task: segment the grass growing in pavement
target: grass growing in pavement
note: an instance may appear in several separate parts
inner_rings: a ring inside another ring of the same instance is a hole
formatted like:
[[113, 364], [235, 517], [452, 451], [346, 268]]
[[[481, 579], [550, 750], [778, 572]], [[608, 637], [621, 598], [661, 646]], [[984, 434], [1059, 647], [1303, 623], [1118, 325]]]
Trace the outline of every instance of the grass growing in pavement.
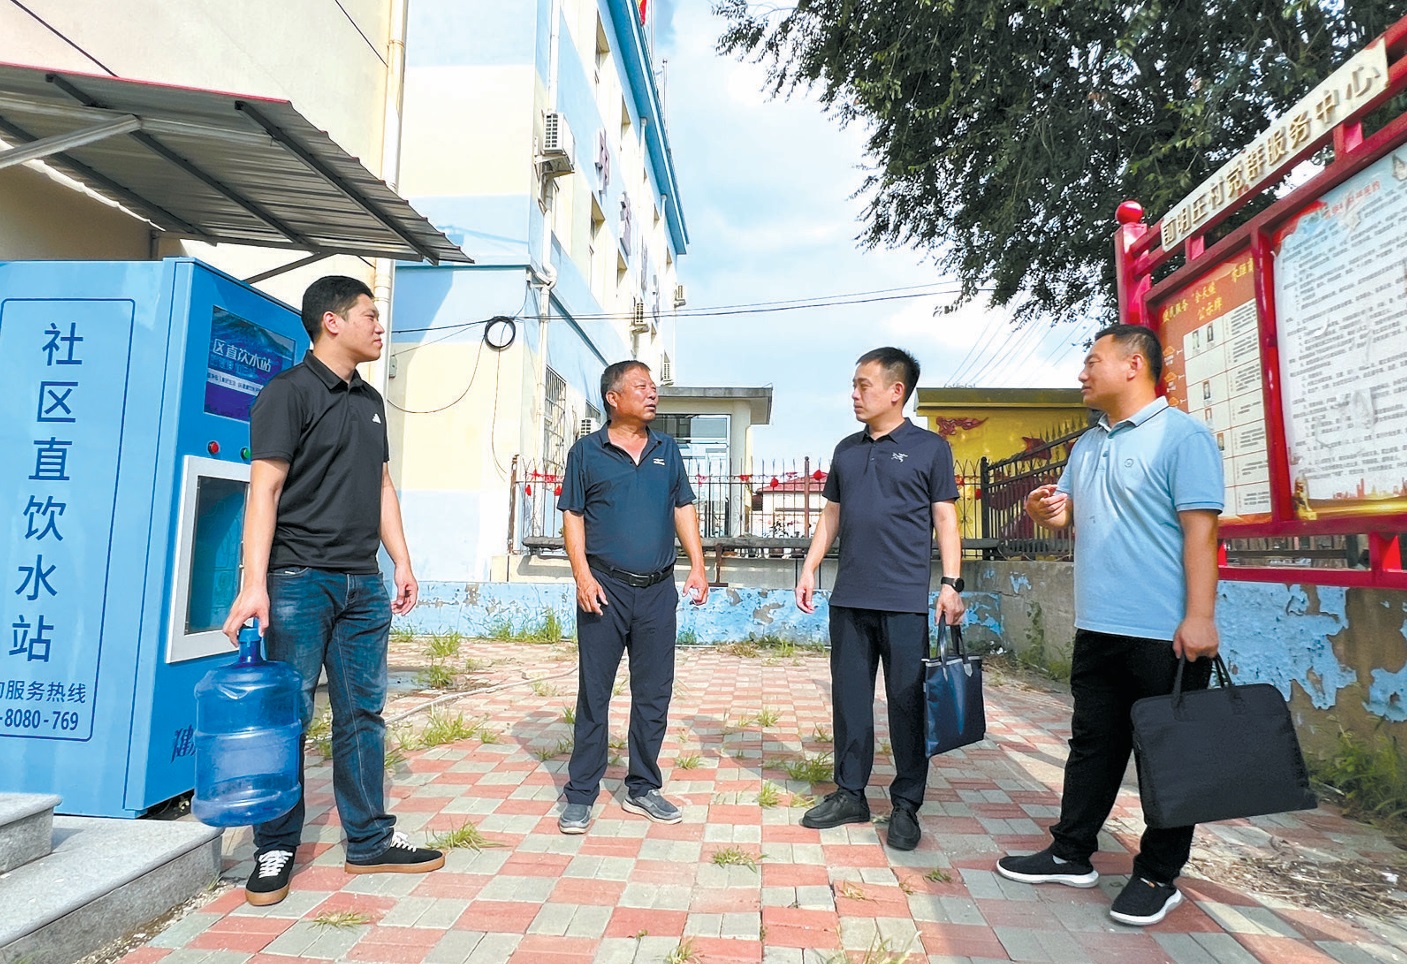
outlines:
[[675, 947], [664, 959], [664, 964], [698, 964], [701, 959], [694, 947], [694, 942], [692, 938], [688, 938]]
[[476, 734], [477, 724], [465, 721], [463, 713], [452, 713], [433, 707], [428, 713], [425, 725], [413, 744], [407, 742], [407, 748], [426, 748], [448, 744], [471, 738]]
[[403, 644], [411, 642], [414, 638], [413, 634], [410, 630], [403, 628], [395, 628], [390, 633], [390, 640], [392, 643]]
[[826, 964], [907, 964], [911, 958], [909, 949], [895, 950], [888, 939], [877, 936], [858, 959], [843, 950], [827, 959]]
[[305, 731], [305, 739], [308, 745], [326, 759], [330, 759], [332, 754], [331, 747], [331, 711], [325, 711], [314, 718], [308, 725]]
[[371, 923], [371, 917], [365, 913], [354, 911], [328, 911], [319, 915], [312, 920], [313, 924], [322, 927], [347, 928], [365, 925]]
[[934, 882], [945, 883], [951, 882], [951, 875], [941, 867], [936, 867], [924, 875], [924, 879]]
[[576, 718], [575, 707], [564, 707], [563, 711], [560, 718], [561, 722], [570, 725], [574, 725]]
[[784, 761], [783, 766], [791, 779], [814, 784], [829, 781], [833, 774], [834, 765], [830, 752], [813, 756], [804, 756], [800, 758]]
[[502, 846], [500, 843], [490, 840], [471, 822], [467, 820], [457, 828], [435, 836], [427, 840], [427, 847], [438, 850], [457, 849], [470, 849], [477, 852], [489, 848]]
[[788, 807], [795, 808], [809, 808], [815, 805], [816, 801], [814, 796], [800, 793], [792, 794]]
[[735, 846], [721, 849], [714, 852], [711, 857], [712, 863], [719, 866], [739, 865], [748, 867], [756, 871], [757, 865], [760, 860], [764, 859], [766, 855], [762, 853], [755, 853]]
[[462, 642], [462, 635], [457, 631], [444, 632], [431, 635], [427, 647], [427, 655], [433, 659], [445, 659], [457, 656]]
[[840, 883], [836, 890], [837, 895], [849, 899], [859, 901], [871, 901], [874, 899], [865, 892], [859, 884], [853, 881], [848, 880]]
[[830, 730], [820, 726], [816, 726], [811, 735], [811, 741], [818, 743], [833, 743], [833, 736]]
[[544, 698], [558, 695], [558, 691], [556, 686], [544, 680], [539, 679], [532, 682], [531, 687], [534, 694]]
[[699, 753], [692, 753], [678, 757], [675, 764], [681, 769], [690, 770], [698, 768], [701, 764], [702, 758]]
[[764, 728], [774, 726], [781, 720], [781, 714], [777, 710], [767, 707], [763, 707], [758, 713], [756, 718], [759, 725]]
[[780, 804], [782, 796], [780, 788], [775, 784], [769, 781], [765, 781], [761, 786], [758, 793], [758, 802], [761, 807], [766, 808], [771, 808]]

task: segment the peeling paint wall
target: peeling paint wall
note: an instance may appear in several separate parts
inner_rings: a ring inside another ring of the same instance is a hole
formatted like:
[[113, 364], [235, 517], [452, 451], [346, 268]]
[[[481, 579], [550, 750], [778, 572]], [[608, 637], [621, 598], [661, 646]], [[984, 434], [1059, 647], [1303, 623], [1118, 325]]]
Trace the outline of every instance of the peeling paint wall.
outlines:
[[[568, 638], [576, 634], [575, 587], [569, 582], [533, 583], [464, 583], [430, 582], [421, 584], [420, 602], [410, 614], [395, 618], [394, 629], [421, 635], [454, 632], [473, 638], [535, 637], [552, 623]], [[696, 607], [681, 599], [677, 610], [679, 642], [686, 644], [724, 644], [748, 640], [772, 639], [800, 644], [828, 643], [828, 592], [815, 593], [816, 611], [806, 615], [796, 605], [792, 589], [763, 589], [727, 587], [713, 589], [706, 604]], [[967, 593], [969, 638], [975, 642], [999, 636], [999, 621], [992, 597], [984, 592]]]
[[[1225, 658], [1237, 682], [1269, 682], [1288, 698], [1307, 753], [1328, 753], [1346, 731], [1372, 743], [1391, 738], [1407, 749], [1407, 592], [1236, 582], [1221, 583], [1217, 616]], [[967, 562], [968, 577], [966, 639], [975, 652], [1007, 650], [1062, 677], [1068, 675], [1073, 634], [1073, 564], [1050, 562]], [[396, 628], [419, 634], [457, 632], [469, 638], [537, 638], [550, 626], [569, 638], [575, 634], [575, 593], [571, 581], [546, 582], [424, 583], [418, 608], [395, 622]], [[681, 601], [678, 611], [680, 643], [717, 644], [766, 639], [818, 645], [828, 642], [828, 592], [817, 592], [815, 614], [801, 613], [790, 588], [750, 588], [735, 586], [713, 589], [706, 604], [698, 608]]]
[[[1269, 682], [1288, 699], [1307, 753], [1330, 753], [1343, 731], [1371, 743], [1392, 739], [1407, 750], [1407, 592], [1223, 581], [1219, 589], [1218, 619], [1223, 655], [1237, 682]], [[994, 613], [991, 639], [980, 636], [984, 629], [973, 629], [972, 637], [1011, 650], [1027, 661], [1048, 667], [1056, 675], [1066, 675], [1073, 638], [1073, 564], [1025, 561], [968, 563], [972, 583], [986, 594]]]

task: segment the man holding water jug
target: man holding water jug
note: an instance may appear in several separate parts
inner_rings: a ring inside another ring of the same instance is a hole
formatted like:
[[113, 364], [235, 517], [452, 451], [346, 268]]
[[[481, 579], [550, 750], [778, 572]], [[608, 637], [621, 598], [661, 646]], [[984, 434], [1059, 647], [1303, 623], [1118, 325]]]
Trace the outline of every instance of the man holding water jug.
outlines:
[[[387, 647], [392, 614], [405, 614], [415, 605], [418, 591], [403, 530], [398, 499], [388, 471], [389, 451], [383, 399], [356, 371], [355, 365], [380, 358], [385, 330], [368, 286], [350, 277], [328, 276], [315, 281], [305, 292], [301, 317], [313, 344], [303, 361], [271, 379], [251, 408], [251, 470], [243, 533], [244, 581], [223, 628], [233, 643], [243, 623], [255, 616], [263, 628], [267, 657], [293, 665], [302, 678], [302, 718], [305, 728], [312, 716], [316, 683], [326, 668], [332, 715], [333, 790], [346, 841], [345, 871], [354, 874], [380, 872], [419, 873], [443, 867], [442, 853], [412, 846], [385, 809], [384, 777]], [[264, 907], [286, 897], [306, 814], [303, 798], [286, 815], [254, 827], [255, 866], [245, 888], [248, 903]], [[388, 597], [376, 555], [383, 543], [394, 564], [395, 597]]]

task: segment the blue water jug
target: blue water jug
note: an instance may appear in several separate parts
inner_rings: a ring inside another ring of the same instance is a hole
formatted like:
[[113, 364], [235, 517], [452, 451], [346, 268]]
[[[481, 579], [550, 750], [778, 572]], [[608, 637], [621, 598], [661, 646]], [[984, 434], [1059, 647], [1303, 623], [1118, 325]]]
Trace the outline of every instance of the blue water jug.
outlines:
[[196, 686], [195, 789], [191, 812], [202, 822], [217, 827], [247, 826], [271, 820], [289, 811], [299, 800], [299, 750], [303, 732], [299, 714], [301, 682], [299, 675], [289, 664], [263, 659], [257, 623], [239, 633], [239, 655], [234, 663], [210, 671]]

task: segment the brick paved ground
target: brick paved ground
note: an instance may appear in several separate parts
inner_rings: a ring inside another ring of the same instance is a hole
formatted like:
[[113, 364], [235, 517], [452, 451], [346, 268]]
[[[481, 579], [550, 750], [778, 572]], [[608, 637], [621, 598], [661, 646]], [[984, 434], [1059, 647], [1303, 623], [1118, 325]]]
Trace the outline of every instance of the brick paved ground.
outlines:
[[[1183, 877], [1186, 902], [1155, 928], [1127, 928], [1107, 918], [1108, 904], [1125, 882], [1140, 827], [1136, 792], [1123, 793], [1094, 863], [1103, 876], [1098, 889], [1039, 888], [1007, 882], [992, 871], [1000, 852], [1038, 850], [1056, 813], [1070, 709], [1066, 693], [1013, 680], [988, 680], [989, 741], [934, 760], [919, 849], [906, 854], [886, 850], [879, 825], [853, 825], [820, 832], [802, 829], [792, 795], [832, 790], [790, 779], [783, 763], [829, 752], [829, 671], [824, 657], [744, 658], [711, 650], [681, 650], [671, 728], [662, 756], [668, 791], [686, 817], [675, 826], [656, 825], [620, 810], [622, 764], [611, 765], [590, 834], [568, 838], [555, 829], [567, 757], [538, 758], [572, 733], [562, 714], [575, 701], [574, 661], [563, 647], [474, 643], [471, 655], [492, 663], [479, 674], [492, 686], [440, 708], [487, 724], [498, 742], [473, 739], [413, 753], [391, 773], [398, 825], [416, 840], [472, 823], [497, 847], [450, 851], [445, 869], [428, 875], [346, 875], [327, 763], [309, 763], [309, 823], [289, 898], [270, 908], [249, 907], [236, 886], [172, 924], [124, 961], [229, 964], [315, 960], [398, 962], [758, 962], [796, 964], [842, 961], [1276, 962], [1407, 962], [1407, 922], [1352, 918], [1250, 893], [1229, 882]], [[1401, 865], [1404, 856], [1369, 828], [1320, 811], [1200, 828], [1193, 863], [1211, 868], [1241, 857], [1292, 853], [1300, 857]], [[226, 878], [243, 882], [253, 849], [244, 831], [226, 835]], [[880, 753], [870, 797], [878, 821], [887, 813], [888, 755]], [[423, 722], [426, 693], [399, 697], [387, 713]], [[757, 866], [715, 864], [714, 855], [728, 850], [757, 857]], [[629, 697], [623, 691], [613, 706], [614, 733], [623, 737]], [[318, 923], [343, 910], [366, 922], [340, 927]], [[768, 784], [780, 791], [775, 807], [758, 803]]]

